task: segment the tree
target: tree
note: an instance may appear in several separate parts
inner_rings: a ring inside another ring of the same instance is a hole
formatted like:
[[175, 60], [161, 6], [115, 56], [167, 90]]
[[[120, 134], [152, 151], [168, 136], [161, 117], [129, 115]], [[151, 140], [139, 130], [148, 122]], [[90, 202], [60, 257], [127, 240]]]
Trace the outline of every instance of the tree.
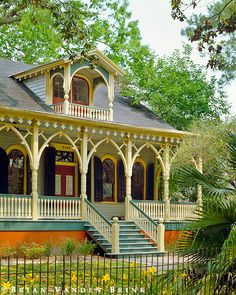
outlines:
[[84, 53], [100, 44], [105, 44], [108, 49], [107, 52], [119, 55], [119, 62], [122, 56], [119, 52], [120, 46], [126, 43], [126, 39], [131, 37], [136, 38], [132, 31], [138, 23], [130, 21], [130, 14], [127, 9], [128, 4], [128, 0], [91, 0], [88, 5], [86, 1], [80, 0], [61, 1], [61, 0], [4, 0], [0, 2], [0, 49], [1, 55], [12, 59], [29, 63], [45, 63], [66, 56], [74, 55], [76, 53]]
[[199, 170], [199, 159], [201, 159], [204, 175], [210, 183], [217, 187], [222, 187], [227, 186], [230, 181], [232, 186], [235, 186], [234, 181], [235, 177], [235, 173], [229, 165], [227, 160], [228, 156], [227, 144], [229, 131], [236, 133], [236, 119], [233, 117], [218, 122], [212, 121], [204, 121], [198, 120], [193, 123], [188, 130], [189, 134], [185, 136], [185, 138], [178, 148], [176, 156], [171, 169], [170, 188], [170, 195], [173, 200], [183, 200], [196, 201], [197, 185], [184, 181], [182, 184], [176, 181], [176, 177], [178, 177], [179, 171], [184, 164], [184, 166], [193, 167]]
[[[202, 287], [203, 282], [207, 282], [209, 279], [214, 281], [214, 289], [212, 294], [232, 294], [236, 286], [236, 259], [235, 255], [236, 243], [236, 186], [236, 134], [229, 133], [227, 140], [229, 157], [228, 160], [228, 165], [234, 172], [233, 185], [232, 181], [228, 182], [227, 186], [222, 188], [216, 187], [208, 180], [206, 176], [201, 173], [194, 168], [186, 166], [179, 170], [178, 179], [182, 184], [185, 183], [202, 185], [205, 192], [205, 198], [202, 205], [198, 211], [199, 219], [192, 222], [185, 230], [177, 245], [177, 249], [181, 251], [184, 257], [187, 253], [188, 258], [191, 257], [191, 262], [187, 264], [185, 271], [186, 278], [184, 287], [187, 294], [198, 294]], [[224, 170], [220, 172], [224, 175]]]
[[169, 57], [156, 58], [153, 54], [145, 54], [145, 48], [142, 48], [142, 51], [137, 50], [130, 66], [131, 70], [128, 79], [124, 82], [123, 94], [132, 98], [137, 103], [141, 102], [144, 103], [159, 116], [178, 129], [186, 130], [195, 119], [210, 120], [219, 120], [222, 115], [227, 113], [229, 108], [223, 92], [218, 92], [217, 80], [214, 77], [208, 82], [206, 74], [200, 66], [191, 61], [191, 48], [186, 46], [182, 54], [178, 49]]
[[[231, 0], [227, 0], [207, 1], [207, 4], [201, 0], [186, 1], [172, 0], [172, 17], [181, 21], [187, 20], [188, 25], [184, 32], [189, 38], [191, 42], [197, 42], [198, 51], [208, 53], [209, 57], [207, 66], [213, 68], [217, 68], [226, 72], [227, 79], [234, 78], [236, 68], [235, 51], [235, 40], [236, 18], [236, 8], [235, 1]], [[187, 16], [191, 8], [194, 13], [189, 17]], [[199, 6], [202, 8], [198, 10]]]

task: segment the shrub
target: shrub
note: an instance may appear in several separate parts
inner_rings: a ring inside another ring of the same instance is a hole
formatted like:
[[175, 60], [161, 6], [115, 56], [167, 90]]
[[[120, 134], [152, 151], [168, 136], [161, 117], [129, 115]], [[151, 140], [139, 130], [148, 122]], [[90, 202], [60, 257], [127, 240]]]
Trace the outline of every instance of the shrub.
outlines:
[[26, 243], [27, 242], [20, 244], [20, 247], [19, 245], [18, 250], [19, 256], [22, 256], [26, 258], [38, 258], [46, 253], [46, 249], [45, 247], [34, 242]]
[[79, 243], [78, 247], [77, 248], [79, 254], [88, 255], [93, 253], [96, 247], [96, 244], [91, 242], [86, 239], [84, 242]]
[[52, 255], [53, 249], [54, 247], [51, 241], [47, 242], [47, 243], [43, 245], [45, 249], [45, 250], [44, 254], [48, 256]]
[[9, 242], [5, 242], [0, 245], [0, 257], [3, 258], [13, 257], [16, 256], [16, 248], [10, 245]]
[[75, 251], [77, 247], [77, 241], [75, 239], [68, 237], [66, 237], [63, 241], [61, 246], [62, 250], [62, 254], [65, 255], [72, 255]]

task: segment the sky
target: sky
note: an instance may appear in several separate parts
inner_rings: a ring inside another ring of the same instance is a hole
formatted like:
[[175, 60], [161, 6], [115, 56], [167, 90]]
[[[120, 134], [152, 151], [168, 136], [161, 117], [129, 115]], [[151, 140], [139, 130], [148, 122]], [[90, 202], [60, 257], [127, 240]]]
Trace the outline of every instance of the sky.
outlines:
[[[139, 21], [139, 26], [143, 40], [143, 44], [147, 44], [159, 55], [170, 55], [174, 49], [182, 49], [182, 42], [188, 42], [187, 38], [181, 35], [181, 30], [185, 25], [177, 20], [173, 20], [170, 14], [171, 10], [169, 0], [130, 0], [130, 7], [132, 14], [132, 18]], [[228, 100], [232, 105], [231, 114], [236, 114], [236, 86], [235, 80], [231, 85], [227, 87]], [[203, 62], [202, 58], [198, 54], [197, 50], [195, 50], [192, 57], [195, 62], [202, 64]]]

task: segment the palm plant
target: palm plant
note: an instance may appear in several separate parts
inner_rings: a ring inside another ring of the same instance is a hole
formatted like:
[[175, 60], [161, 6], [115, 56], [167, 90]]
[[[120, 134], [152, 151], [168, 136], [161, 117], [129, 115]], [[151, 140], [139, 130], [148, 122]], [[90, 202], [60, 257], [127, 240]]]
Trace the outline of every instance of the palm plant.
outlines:
[[[228, 141], [229, 160], [228, 163], [233, 172], [234, 178], [227, 179], [225, 188], [217, 187], [213, 184], [209, 182], [207, 178], [193, 167], [184, 167], [179, 170], [178, 175], [178, 180], [181, 184], [196, 185], [201, 185], [205, 196], [202, 205], [198, 210], [199, 219], [192, 221], [183, 233], [177, 245], [177, 248], [185, 258], [188, 254], [188, 265], [184, 272], [187, 278], [185, 281], [185, 294], [198, 294], [203, 286], [203, 282], [205, 282], [204, 289], [208, 283], [209, 294], [236, 294], [236, 196], [236, 134], [230, 133]], [[225, 177], [223, 170], [221, 174]]]

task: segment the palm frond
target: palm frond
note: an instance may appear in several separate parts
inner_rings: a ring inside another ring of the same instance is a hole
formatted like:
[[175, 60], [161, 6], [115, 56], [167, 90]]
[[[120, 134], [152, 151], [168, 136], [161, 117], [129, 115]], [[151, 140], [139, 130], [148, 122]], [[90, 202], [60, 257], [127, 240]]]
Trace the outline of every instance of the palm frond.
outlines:
[[183, 166], [182, 168], [178, 169], [178, 170], [175, 175], [175, 179], [181, 184], [190, 186], [201, 185], [208, 196], [216, 197], [225, 196], [229, 195], [236, 194], [236, 190], [232, 188], [219, 188], [210, 183], [206, 176], [203, 175], [203, 174], [193, 167], [189, 166]]
[[230, 133], [229, 134], [228, 148], [230, 155], [230, 157], [229, 162], [230, 162], [233, 169], [236, 169], [236, 134]]
[[236, 224], [236, 201], [232, 199], [227, 200], [225, 199], [220, 198], [216, 199], [209, 199], [205, 200], [202, 207], [198, 211], [199, 216], [199, 220], [195, 221], [187, 226], [180, 239], [178, 242], [177, 248], [183, 250], [190, 249], [194, 250], [212, 247], [222, 248], [228, 241], [228, 245], [235, 245], [235, 240], [236, 236], [233, 229], [235, 229], [234, 225]]

